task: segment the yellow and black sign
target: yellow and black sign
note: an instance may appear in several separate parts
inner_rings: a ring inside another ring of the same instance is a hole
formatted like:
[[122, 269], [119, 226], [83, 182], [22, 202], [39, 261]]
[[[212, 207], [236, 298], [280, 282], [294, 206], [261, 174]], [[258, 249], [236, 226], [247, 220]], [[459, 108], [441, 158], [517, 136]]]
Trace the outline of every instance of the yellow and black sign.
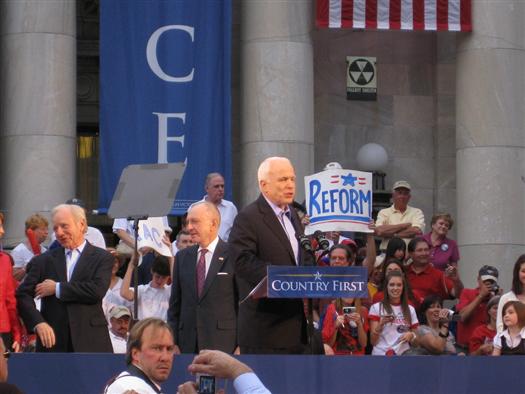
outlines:
[[363, 57], [347, 56], [347, 100], [358, 100], [375, 101], [377, 98], [377, 80], [376, 57]]

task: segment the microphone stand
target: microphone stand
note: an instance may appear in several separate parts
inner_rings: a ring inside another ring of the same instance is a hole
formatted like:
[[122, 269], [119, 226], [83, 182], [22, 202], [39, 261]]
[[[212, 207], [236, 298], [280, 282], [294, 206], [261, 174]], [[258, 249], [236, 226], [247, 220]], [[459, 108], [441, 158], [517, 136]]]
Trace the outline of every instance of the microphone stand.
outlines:
[[[307, 330], [308, 340], [310, 348], [310, 354], [315, 354], [314, 334], [313, 315], [313, 298], [307, 298]], [[319, 250], [319, 246], [316, 250], [313, 249], [308, 237], [304, 236], [298, 236], [300, 247], [312, 257], [313, 266], [317, 266], [317, 261], [315, 255], [315, 251]]]

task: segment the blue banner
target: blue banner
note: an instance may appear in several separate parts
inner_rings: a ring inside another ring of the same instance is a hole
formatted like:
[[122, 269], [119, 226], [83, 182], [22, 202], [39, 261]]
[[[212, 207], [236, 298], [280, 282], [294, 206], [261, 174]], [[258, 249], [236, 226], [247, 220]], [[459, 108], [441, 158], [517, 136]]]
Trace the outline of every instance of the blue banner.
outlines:
[[350, 298], [368, 298], [368, 270], [364, 267], [303, 267], [281, 266], [267, 266], [267, 298], [337, 298], [341, 297]]
[[[212, 171], [224, 174], [227, 186], [231, 185], [230, 101], [231, 57], [231, 0], [212, 1], [200, 0], [102, 0], [100, 4], [101, 24], [100, 35], [100, 173], [99, 206], [103, 209], [109, 206], [122, 171], [128, 164], [141, 164], [187, 162], [187, 167], [173, 206], [172, 214], [180, 215], [186, 212], [189, 205], [203, 197], [205, 176]], [[231, 198], [230, 187], [225, 198]], [[144, 193], [155, 193], [152, 189]]]

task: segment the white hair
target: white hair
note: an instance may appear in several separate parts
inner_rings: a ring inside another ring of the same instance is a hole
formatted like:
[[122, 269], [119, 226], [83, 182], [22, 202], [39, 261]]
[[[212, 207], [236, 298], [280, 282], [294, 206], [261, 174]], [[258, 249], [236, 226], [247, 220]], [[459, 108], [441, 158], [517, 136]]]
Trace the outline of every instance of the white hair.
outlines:
[[258, 173], [257, 174], [259, 183], [263, 180], [268, 180], [269, 175], [271, 171], [271, 165], [276, 162], [279, 161], [284, 161], [288, 163], [289, 163], [291, 167], [292, 165], [289, 159], [284, 157], [280, 157], [274, 156], [276, 157], [270, 157], [265, 159], [260, 165], [258, 169]]

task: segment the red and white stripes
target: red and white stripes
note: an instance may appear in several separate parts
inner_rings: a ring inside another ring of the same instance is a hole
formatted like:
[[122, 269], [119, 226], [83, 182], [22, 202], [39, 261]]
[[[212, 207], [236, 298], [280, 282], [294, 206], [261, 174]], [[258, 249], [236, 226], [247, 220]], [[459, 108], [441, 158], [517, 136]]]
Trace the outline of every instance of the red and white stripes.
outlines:
[[472, 31], [471, 16], [471, 0], [317, 0], [317, 12], [316, 19], [318, 28], [339, 28], [403, 30]]

